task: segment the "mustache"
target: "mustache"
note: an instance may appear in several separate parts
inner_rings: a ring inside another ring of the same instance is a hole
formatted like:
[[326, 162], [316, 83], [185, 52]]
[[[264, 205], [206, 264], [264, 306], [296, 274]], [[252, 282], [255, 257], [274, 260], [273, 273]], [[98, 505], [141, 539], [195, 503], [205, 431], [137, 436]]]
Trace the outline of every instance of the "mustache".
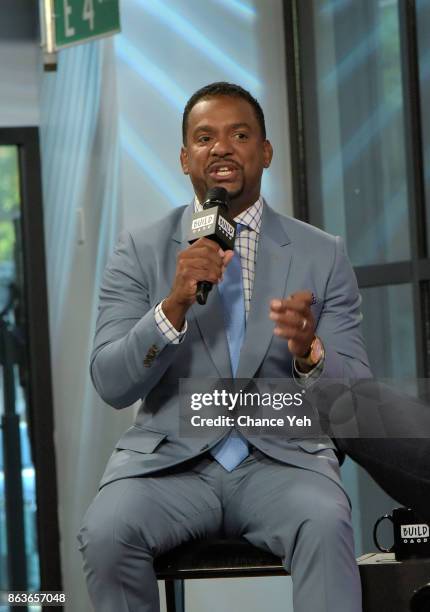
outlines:
[[239, 169], [242, 169], [242, 167], [239, 163], [234, 160], [228, 159], [223, 159], [225, 160], [220, 160], [214, 161], [209, 164], [206, 169], [210, 171], [213, 167], [218, 166], [225, 164], [227, 164], [235, 167]]

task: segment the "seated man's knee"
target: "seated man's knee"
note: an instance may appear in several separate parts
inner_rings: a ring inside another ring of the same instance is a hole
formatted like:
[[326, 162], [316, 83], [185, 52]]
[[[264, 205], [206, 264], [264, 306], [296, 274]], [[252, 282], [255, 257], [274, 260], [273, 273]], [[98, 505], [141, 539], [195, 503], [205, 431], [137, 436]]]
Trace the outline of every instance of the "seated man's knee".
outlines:
[[323, 534], [329, 535], [336, 532], [339, 527], [343, 525], [350, 525], [351, 521], [351, 511], [348, 499], [346, 495], [340, 487], [334, 486], [328, 491], [323, 490], [316, 492], [312, 488], [303, 486], [294, 491], [294, 500], [290, 507], [292, 513], [302, 525], [306, 524]]
[[313, 504], [303, 515], [303, 528], [308, 534], [312, 534], [312, 538], [316, 541], [323, 541], [330, 542], [337, 541], [343, 535], [348, 535], [348, 540], [352, 530], [350, 507], [345, 499], [345, 503], [339, 503], [338, 500], [329, 498]]
[[116, 563], [119, 552], [119, 547], [115, 535], [115, 528], [114, 521], [109, 519], [109, 517], [105, 515], [102, 520], [97, 520], [93, 515], [90, 508], [85, 517], [77, 537], [79, 542], [79, 548], [87, 564], [91, 567], [112, 564]]
[[79, 548], [87, 565], [93, 568], [97, 567], [98, 571], [107, 572], [114, 570], [118, 565], [130, 552], [133, 547], [139, 547], [141, 553], [145, 553], [145, 547], [149, 558], [150, 554], [149, 547], [146, 547], [141, 529], [137, 530], [135, 526], [123, 516], [112, 509], [104, 507], [101, 512], [98, 504], [93, 502], [85, 516], [80, 530], [77, 536], [79, 543]]

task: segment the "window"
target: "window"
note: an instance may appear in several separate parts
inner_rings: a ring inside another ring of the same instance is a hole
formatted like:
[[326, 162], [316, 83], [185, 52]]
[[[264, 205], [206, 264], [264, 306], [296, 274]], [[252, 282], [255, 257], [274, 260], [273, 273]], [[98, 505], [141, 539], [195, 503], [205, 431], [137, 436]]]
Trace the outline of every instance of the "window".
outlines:
[[[430, 101], [429, 39], [430, 5], [429, 1], [377, 0], [284, 0], [290, 121], [292, 148], [295, 216], [344, 238], [349, 256], [354, 266], [363, 300], [363, 330], [373, 371], [376, 377], [407, 381], [409, 391], [422, 388], [412, 381], [429, 377], [430, 300], [429, 295], [430, 265], [427, 250], [429, 229], [430, 179], [430, 149], [430, 118], [420, 110], [428, 108]], [[397, 504], [382, 493], [365, 473], [347, 462], [345, 480], [356, 503], [354, 525], [361, 538], [357, 548], [366, 553], [373, 548], [371, 533], [375, 518]]]

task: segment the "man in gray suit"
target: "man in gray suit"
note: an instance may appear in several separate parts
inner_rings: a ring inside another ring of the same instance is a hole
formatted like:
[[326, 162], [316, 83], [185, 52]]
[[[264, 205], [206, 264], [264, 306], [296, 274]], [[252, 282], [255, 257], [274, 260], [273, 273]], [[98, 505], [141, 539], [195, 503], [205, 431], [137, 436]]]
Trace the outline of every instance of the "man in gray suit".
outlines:
[[[176, 209], [152, 227], [123, 232], [104, 274], [91, 368], [92, 379], [103, 400], [118, 409], [142, 399], [135, 423], [119, 440], [103, 475], [100, 490], [87, 512], [79, 535], [89, 592], [96, 611], [158, 612], [158, 590], [152, 563], [154, 557], [192, 538], [242, 537], [282, 558], [286, 569], [292, 573], [295, 612], [361, 612], [361, 590], [354, 552], [349, 503], [341, 482], [334, 444], [329, 438], [301, 439], [270, 435], [248, 435], [231, 428], [209, 429], [199, 437], [179, 435], [179, 378], [267, 378], [368, 377], [368, 362], [360, 331], [360, 300], [354, 275], [339, 239], [301, 222], [275, 213], [260, 196], [262, 172], [271, 164], [272, 148], [265, 132], [264, 115], [258, 102], [239, 86], [217, 82], [198, 91], [188, 100], [183, 117], [182, 170], [190, 177], [196, 197], [189, 206]], [[193, 210], [199, 210], [209, 187], [224, 187], [230, 195], [230, 215], [241, 225], [234, 252], [221, 249], [205, 237], [188, 246]], [[241, 323], [232, 324], [233, 299], [225, 300], [226, 291], [237, 284], [237, 273], [241, 274], [240, 299], [234, 298], [235, 317], [242, 307], [243, 335], [237, 333]], [[215, 285], [204, 307], [194, 303], [198, 281], [210, 281]]]

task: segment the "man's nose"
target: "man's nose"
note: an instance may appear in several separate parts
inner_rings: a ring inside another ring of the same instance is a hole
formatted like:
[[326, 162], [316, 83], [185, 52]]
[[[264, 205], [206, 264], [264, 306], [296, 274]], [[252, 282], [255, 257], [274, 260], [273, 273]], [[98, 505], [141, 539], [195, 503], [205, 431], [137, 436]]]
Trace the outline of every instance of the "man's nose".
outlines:
[[227, 136], [219, 136], [214, 142], [212, 147], [211, 152], [214, 155], [220, 156], [224, 156], [232, 152], [232, 144], [230, 138]]

